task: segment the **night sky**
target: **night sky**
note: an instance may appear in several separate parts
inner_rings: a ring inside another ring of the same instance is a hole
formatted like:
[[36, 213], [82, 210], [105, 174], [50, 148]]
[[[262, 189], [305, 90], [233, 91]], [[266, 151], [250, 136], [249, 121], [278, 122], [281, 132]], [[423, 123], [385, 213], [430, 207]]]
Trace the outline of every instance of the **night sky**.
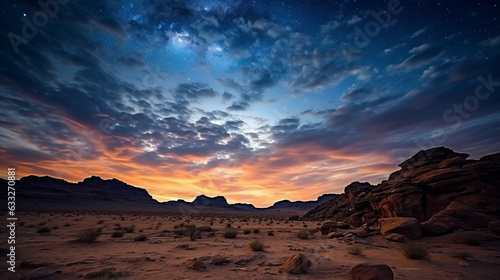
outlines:
[[359, 1], [287, 0], [225, 1], [111, 0], [97, 1], [57, 0], [27, 1], [4, 0], [0, 5], [0, 124], [0, 153], [2, 169], [16, 168], [18, 175], [47, 175], [76, 182], [93, 175], [118, 179], [146, 189], [159, 201], [182, 198], [189, 201], [199, 194], [224, 195], [231, 203], [244, 202], [265, 207], [280, 199], [309, 200], [325, 193], [340, 193], [350, 181], [379, 182], [398, 169], [397, 165], [420, 150], [438, 146], [446, 146], [475, 158], [500, 151], [500, 81], [500, 13], [500, 3], [495, 1]]

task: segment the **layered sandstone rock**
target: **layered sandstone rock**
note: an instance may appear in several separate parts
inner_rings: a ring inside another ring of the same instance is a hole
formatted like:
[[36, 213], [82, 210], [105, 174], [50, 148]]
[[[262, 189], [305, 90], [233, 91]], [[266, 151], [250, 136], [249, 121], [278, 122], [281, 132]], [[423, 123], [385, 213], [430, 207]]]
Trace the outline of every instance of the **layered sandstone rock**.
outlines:
[[373, 222], [373, 218], [408, 217], [414, 218], [421, 224], [425, 235], [440, 235], [452, 232], [458, 229], [470, 230], [478, 228], [487, 228], [489, 223], [500, 218], [500, 153], [485, 156], [478, 160], [467, 160], [469, 155], [455, 152], [445, 147], [439, 147], [421, 151], [399, 165], [401, 169], [391, 174], [387, 180], [375, 186], [365, 183], [354, 182], [345, 188], [346, 193], [310, 211], [303, 217], [312, 220], [323, 220], [328, 219], [347, 222], [354, 226], [359, 226], [360, 221], [366, 225]]

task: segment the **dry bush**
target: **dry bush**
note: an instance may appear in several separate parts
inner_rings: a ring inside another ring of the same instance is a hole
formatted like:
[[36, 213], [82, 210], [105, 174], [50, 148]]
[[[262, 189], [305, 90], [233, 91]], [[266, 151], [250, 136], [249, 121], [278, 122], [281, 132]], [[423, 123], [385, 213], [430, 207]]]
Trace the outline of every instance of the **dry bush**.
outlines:
[[143, 234], [136, 236], [134, 239], [134, 241], [138, 242], [142, 242], [147, 240], [147, 236], [144, 234]]
[[254, 234], [260, 233], [260, 229], [255, 229], [254, 228], [253, 233], [256, 233]]
[[224, 237], [227, 238], [233, 239], [236, 238], [237, 234], [237, 230], [233, 229], [227, 229], [224, 233]]
[[402, 245], [401, 248], [403, 254], [406, 258], [414, 260], [426, 260], [430, 259], [428, 250], [422, 245], [418, 243], [414, 242], [410, 242]]
[[202, 226], [198, 227], [199, 231], [204, 232], [211, 232], [213, 230], [212, 227], [208, 226]]
[[306, 230], [302, 230], [297, 233], [297, 237], [300, 239], [307, 240], [309, 239], [309, 232]]
[[363, 251], [361, 247], [356, 245], [351, 245], [353, 246], [348, 246], [346, 249], [349, 254], [354, 255], [363, 255]]
[[251, 230], [249, 229], [245, 229], [244, 232], [245, 235], [247, 235], [251, 233]]
[[250, 246], [251, 250], [255, 252], [260, 251], [264, 251], [265, 246], [263, 242], [257, 239], [253, 239], [249, 244], [249, 248]]
[[116, 231], [114, 232], [110, 235], [114, 238], [119, 238], [123, 236], [125, 234], [121, 231]]
[[186, 228], [185, 233], [189, 236], [191, 241], [195, 241], [194, 240], [201, 237], [201, 233], [199, 229], [194, 225], [186, 225]]
[[76, 242], [89, 243], [94, 242], [101, 234], [101, 230], [99, 229], [87, 229], [79, 232], [77, 237]]

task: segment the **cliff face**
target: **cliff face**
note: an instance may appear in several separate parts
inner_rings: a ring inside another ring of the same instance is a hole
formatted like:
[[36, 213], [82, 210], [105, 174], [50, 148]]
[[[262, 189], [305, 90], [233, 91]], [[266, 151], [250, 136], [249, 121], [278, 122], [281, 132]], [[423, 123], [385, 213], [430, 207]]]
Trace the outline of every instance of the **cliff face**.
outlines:
[[358, 218], [353, 220], [362, 221], [369, 217], [385, 218], [390, 217], [414, 217], [421, 223], [423, 231], [428, 235], [438, 235], [447, 233], [457, 229], [472, 229], [480, 227], [486, 227], [488, 223], [500, 217], [500, 153], [486, 156], [478, 160], [467, 160], [468, 155], [455, 152], [447, 148], [441, 147], [418, 152], [411, 158], [400, 164], [401, 169], [391, 174], [388, 180], [384, 181], [376, 186], [356, 182], [346, 187], [345, 192], [341, 197], [318, 207], [307, 213], [303, 218], [316, 220], [327, 219], [342, 221], [354, 215]]

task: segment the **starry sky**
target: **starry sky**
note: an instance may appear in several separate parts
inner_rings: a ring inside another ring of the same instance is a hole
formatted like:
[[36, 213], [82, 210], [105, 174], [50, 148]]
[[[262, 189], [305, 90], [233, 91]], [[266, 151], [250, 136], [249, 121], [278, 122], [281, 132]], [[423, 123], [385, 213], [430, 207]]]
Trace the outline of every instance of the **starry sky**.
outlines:
[[95, 1], [61, 0], [23, 1], [5, 0], [0, 3], [0, 124], [0, 153], [2, 168], [15, 167], [18, 175], [47, 175], [76, 182], [92, 175], [117, 179], [147, 189], [159, 202], [182, 198], [189, 201], [199, 194], [224, 195], [230, 203], [245, 202], [264, 207], [282, 199], [311, 200], [325, 193], [341, 193], [346, 185], [353, 181], [379, 182], [398, 169], [397, 165], [420, 150], [438, 146], [446, 146], [475, 158], [500, 151], [500, 39], [499, 4], [495, 1], [421, 1], [227, 0], [111, 0]]

